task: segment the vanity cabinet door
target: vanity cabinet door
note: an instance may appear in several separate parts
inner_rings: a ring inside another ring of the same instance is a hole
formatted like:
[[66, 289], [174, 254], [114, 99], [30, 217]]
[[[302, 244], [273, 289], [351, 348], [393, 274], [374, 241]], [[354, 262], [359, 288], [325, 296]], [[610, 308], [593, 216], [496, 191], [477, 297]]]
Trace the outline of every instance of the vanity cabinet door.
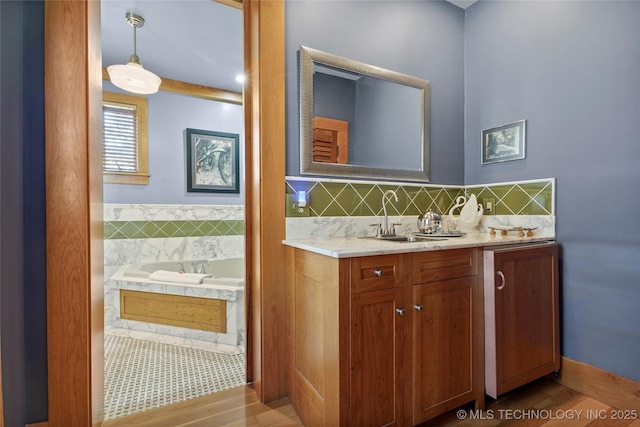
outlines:
[[486, 250], [484, 254], [485, 290], [485, 338], [486, 342], [485, 367], [485, 385], [487, 394], [495, 398], [499, 395], [552, 372], [560, 368], [559, 337], [558, 275], [557, 245], [546, 245], [527, 247]]
[[403, 337], [404, 325], [403, 288], [390, 288], [383, 290], [351, 294], [350, 379], [351, 386], [350, 401], [350, 426], [403, 426]]
[[470, 401], [478, 398], [478, 376], [475, 352], [477, 352], [477, 324], [474, 326], [474, 299], [477, 286], [477, 276], [469, 276], [460, 278], [414, 285], [412, 291], [413, 310], [412, 333], [412, 391], [413, 425], [421, 423]]

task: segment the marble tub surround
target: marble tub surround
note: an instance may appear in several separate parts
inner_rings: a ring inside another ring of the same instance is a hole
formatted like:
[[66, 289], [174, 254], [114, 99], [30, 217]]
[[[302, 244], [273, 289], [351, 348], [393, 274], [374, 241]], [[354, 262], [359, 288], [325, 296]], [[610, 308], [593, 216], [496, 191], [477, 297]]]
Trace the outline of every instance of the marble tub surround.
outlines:
[[[142, 278], [131, 279], [126, 273], [129, 266], [124, 265], [109, 279], [109, 285], [114, 294], [111, 301], [114, 318], [108, 322], [107, 327], [133, 330], [141, 332], [148, 332], [189, 339], [234, 346], [243, 347], [244, 343], [244, 305], [244, 288], [236, 285], [217, 285], [209, 284], [187, 285], [176, 283], [164, 283]], [[119, 290], [130, 290], [163, 294], [218, 299], [226, 301], [227, 333], [220, 333], [138, 321], [120, 318], [120, 305]]]
[[203, 237], [157, 238], [104, 240], [104, 275], [105, 279], [104, 288], [105, 325], [110, 326], [110, 322], [115, 321], [118, 311], [114, 308], [119, 296], [117, 289], [112, 286], [109, 280], [123, 265], [149, 263], [163, 261], [177, 261], [187, 259], [233, 258], [244, 256], [244, 236], [207, 236]]
[[[225, 334], [166, 325], [148, 323], [119, 318], [105, 326], [105, 330], [112, 330], [117, 329], [122, 330], [131, 331], [131, 336], [135, 338], [146, 339], [139, 337], [148, 334], [156, 338], [149, 340], [177, 345], [176, 342], [183, 342], [186, 347], [192, 342], [197, 342], [206, 343], [201, 346], [207, 347], [213, 351], [218, 351], [213, 349], [218, 348], [222, 350], [226, 353], [244, 353], [245, 345], [244, 335], [246, 331], [242, 330], [237, 334]], [[164, 340], [157, 340], [158, 335], [164, 337]]]
[[[186, 337], [188, 329], [162, 326], [153, 331], [139, 322], [118, 319], [119, 307], [119, 289], [108, 280], [124, 265], [195, 259], [229, 258], [244, 257], [244, 207], [233, 205], [148, 205], [104, 204], [105, 237], [104, 244], [104, 285], [105, 327], [111, 328], [115, 327], [134, 329], [139, 331], [160, 333]], [[198, 338], [216, 343], [217, 336], [205, 331], [197, 331]]]

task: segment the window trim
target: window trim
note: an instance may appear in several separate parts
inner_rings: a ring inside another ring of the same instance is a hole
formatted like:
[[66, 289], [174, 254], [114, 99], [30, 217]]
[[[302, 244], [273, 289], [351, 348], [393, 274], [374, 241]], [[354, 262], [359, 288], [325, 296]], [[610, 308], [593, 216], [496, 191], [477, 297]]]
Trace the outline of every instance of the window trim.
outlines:
[[149, 179], [148, 142], [148, 106], [146, 97], [103, 91], [103, 102], [119, 104], [132, 105], [136, 105], [137, 129], [137, 144], [138, 172], [127, 172], [103, 171], [103, 183], [126, 184], [134, 184], [143, 185], [148, 184]]

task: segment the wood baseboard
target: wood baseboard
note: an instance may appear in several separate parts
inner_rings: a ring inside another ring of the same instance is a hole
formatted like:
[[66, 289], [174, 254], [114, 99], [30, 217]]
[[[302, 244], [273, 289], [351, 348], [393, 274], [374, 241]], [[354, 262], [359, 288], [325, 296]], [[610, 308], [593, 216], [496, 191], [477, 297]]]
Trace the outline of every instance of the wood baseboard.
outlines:
[[49, 425], [48, 421], [45, 421], [43, 422], [28, 424], [24, 427], [48, 427]]
[[614, 408], [622, 410], [636, 410], [640, 411], [640, 383], [629, 379], [600, 369], [593, 366], [564, 357], [562, 357], [560, 374], [559, 378], [550, 377], [555, 381], [564, 386], [609, 405]]

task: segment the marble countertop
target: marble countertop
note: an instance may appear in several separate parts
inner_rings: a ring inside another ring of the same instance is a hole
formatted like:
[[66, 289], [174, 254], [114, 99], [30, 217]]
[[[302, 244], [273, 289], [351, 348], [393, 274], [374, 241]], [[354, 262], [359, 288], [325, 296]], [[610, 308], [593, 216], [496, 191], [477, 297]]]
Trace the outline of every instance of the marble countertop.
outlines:
[[553, 234], [545, 235], [541, 234], [530, 237], [519, 237], [515, 235], [497, 235], [493, 236], [488, 233], [470, 233], [460, 237], [449, 237], [443, 240], [433, 241], [397, 242], [355, 237], [339, 238], [288, 239], [283, 241], [285, 245], [336, 258], [345, 258], [365, 256], [438, 250], [472, 247], [486, 247], [552, 241], [556, 240]]

